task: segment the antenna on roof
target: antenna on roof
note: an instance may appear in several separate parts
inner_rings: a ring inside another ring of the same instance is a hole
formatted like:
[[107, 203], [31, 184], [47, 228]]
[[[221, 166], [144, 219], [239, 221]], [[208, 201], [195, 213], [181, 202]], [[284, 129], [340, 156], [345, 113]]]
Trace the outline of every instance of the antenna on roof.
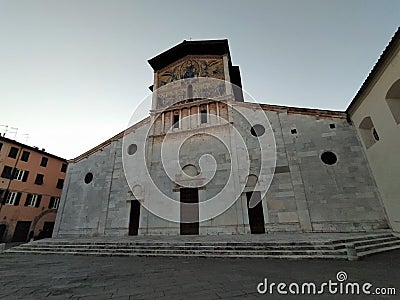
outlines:
[[27, 144], [30, 137], [31, 136], [27, 133], [23, 134], [21, 134], [21, 137], [22, 135], [25, 142], [25, 144]]
[[14, 127], [10, 127], [11, 130], [9, 130], [9, 133], [14, 134], [14, 140], [15, 140], [17, 135], [18, 129], [19, 128]]
[[5, 135], [8, 134], [14, 134], [14, 138], [13, 138], [15, 141], [17, 134], [18, 130], [19, 129], [15, 127], [11, 127], [7, 125], [0, 125], [0, 127], [4, 127], [5, 129], [3, 133], [1, 134], [0, 135], [3, 137], [7, 136]]

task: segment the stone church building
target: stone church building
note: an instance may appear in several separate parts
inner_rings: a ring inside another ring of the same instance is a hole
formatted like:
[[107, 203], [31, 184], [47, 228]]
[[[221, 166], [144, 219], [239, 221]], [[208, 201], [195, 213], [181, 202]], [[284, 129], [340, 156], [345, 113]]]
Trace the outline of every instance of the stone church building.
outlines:
[[154, 72], [150, 115], [94, 148], [70, 161], [53, 236], [58, 237], [89, 236], [162, 235], [205, 235], [265, 233], [279, 231], [310, 232], [358, 232], [386, 228], [390, 226], [365, 150], [365, 146], [359, 137], [358, 130], [346, 112], [280, 106], [248, 102], [243, 92], [239, 66], [233, 65], [227, 40], [206, 40], [202, 41], [185, 41], [149, 60]]

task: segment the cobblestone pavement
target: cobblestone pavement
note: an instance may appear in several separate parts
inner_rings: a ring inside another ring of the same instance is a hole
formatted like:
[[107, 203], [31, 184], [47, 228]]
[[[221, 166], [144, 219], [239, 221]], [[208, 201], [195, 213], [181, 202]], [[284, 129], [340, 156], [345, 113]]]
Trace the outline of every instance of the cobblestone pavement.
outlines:
[[374, 287], [395, 287], [398, 295], [400, 291], [400, 249], [392, 252], [372, 256], [359, 261], [299, 260], [257, 259], [176, 258], [150, 257], [103, 257], [44, 255], [24, 255], [6, 254], [0, 255], [0, 299], [160, 299], [285, 299], [289, 298], [312, 299], [399, 299], [399, 296], [379, 296], [375, 295], [365, 296], [327, 295], [329, 294], [296, 296], [288, 295], [277, 295], [276, 288], [273, 294], [258, 295], [256, 285], [267, 277], [269, 282], [303, 283], [308, 282], [322, 283], [331, 280], [337, 282], [336, 275], [339, 271], [345, 271], [348, 277], [347, 282], [370, 282]]

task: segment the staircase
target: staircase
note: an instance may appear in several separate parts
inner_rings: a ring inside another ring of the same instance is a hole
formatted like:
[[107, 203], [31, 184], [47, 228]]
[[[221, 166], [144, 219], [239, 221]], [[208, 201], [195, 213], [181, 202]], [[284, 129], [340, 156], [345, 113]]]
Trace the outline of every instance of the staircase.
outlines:
[[293, 235], [297, 239], [282, 239], [274, 241], [271, 237], [264, 241], [257, 240], [253, 241], [249, 240], [238, 241], [237, 235], [235, 241], [230, 241], [229, 236], [222, 236], [217, 240], [211, 240], [206, 237], [197, 238], [192, 241], [178, 237], [165, 239], [161, 237], [145, 238], [138, 237], [115, 239], [106, 238], [72, 239], [46, 239], [23, 244], [5, 251], [5, 253], [36, 254], [94, 255], [99, 256], [156, 256], [179, 257], [208, 257], [231, 258], [271, 258], [294, 259], [349, 259], [346, 245], [353, 244], [355, 248], [357, 258], [372, 254], [396, 249], [400, 249], [400, 238], [389, 232], [384, 233], [374, 233], [355, 235], [343, 235], [339, 237], [328, 239], [322, 239], [322, 234], [316, 235], [315, 239], [309, 237], [303, 240], [300, 234]]

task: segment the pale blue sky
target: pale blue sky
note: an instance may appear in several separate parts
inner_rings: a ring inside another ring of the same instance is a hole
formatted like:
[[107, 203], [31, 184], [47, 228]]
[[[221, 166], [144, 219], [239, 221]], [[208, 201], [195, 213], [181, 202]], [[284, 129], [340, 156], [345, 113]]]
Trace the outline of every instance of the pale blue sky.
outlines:
[[0, 83], [1, 115], [0, 124], [19, 128], [18, 140], [23, 141], [22, 133], [30, 133], [28, 144], [45, 148], [48, 152], [70, 159], [82, 153], [124, 129], [137, 105], [150, 94], [148, 86], [152, 84], [152, 70], [146, 61], [185, 39], [211, 39], [228, 38], [233, 62], [241, 68], [243, 88], [259, 102], [291, 106], [345, 110], [400, 24], [400, 1], [217, 1], [117, 1], [89, 0], [70, 1], [21, 1], [0, 1]]

